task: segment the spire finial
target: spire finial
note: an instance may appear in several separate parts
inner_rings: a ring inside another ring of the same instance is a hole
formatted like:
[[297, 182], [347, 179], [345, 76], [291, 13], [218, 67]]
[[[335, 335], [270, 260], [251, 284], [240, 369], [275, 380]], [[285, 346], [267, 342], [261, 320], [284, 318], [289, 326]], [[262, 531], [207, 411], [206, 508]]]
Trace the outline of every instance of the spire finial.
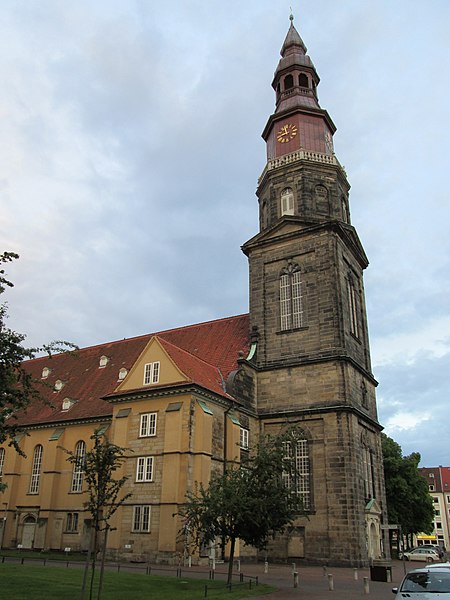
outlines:
[[291, 22], [292, 25], [293, 23], [294, 17], [292, 9], [292, 5], [290, 8], [291, 13], [290, 11], [290, 15], [289, 18]]

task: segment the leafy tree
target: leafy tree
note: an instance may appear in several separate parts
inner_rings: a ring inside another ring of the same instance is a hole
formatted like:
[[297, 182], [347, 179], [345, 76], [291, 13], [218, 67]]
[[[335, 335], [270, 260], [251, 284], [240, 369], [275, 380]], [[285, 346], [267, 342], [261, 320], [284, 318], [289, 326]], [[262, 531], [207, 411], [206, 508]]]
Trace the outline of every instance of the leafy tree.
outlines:
[[97, 598], [101, 599], [105, 558], [108, 534], [111, 529], [110, 520], [113, 515], [126, 500], [131, 496], [131, 492], [120, 497], [121, 490], [128, 478], [125, 475], [115, 480], [114, 475], [124, 465], [126, 449], [111, 443], [98, 428], [91, 437], [93, 441], [93, 448], [86, 452], [81, 465], [76, 452], [65, 450], [69, 456], [67, 460], [82, 471], [87, 487], [88, 498], [86, 505], [92, 516], [91, 543], [87, 558], [81, 594], [83, 600], [87, 579], [87, 573], [90, 561], [92, 567], [90, 584], [89, 599], [93, 598], [94, 579], [96, 568], [98, 546], [100, 537], [103, 531], [102, 558], [100, 576]]
[[[228, 574], [228, 584], [231, 584], [235, 545], [237, 539], [260, 550], [265, 549], [270, 538], [282, 530], [304, 511], [300, 497], [296, 492], [298, 475], [294, 459], [286, 459], [288, 445], [296, 443], [295, 434], [289, 433], [283, 436], [263, 438], [258, 445], [255, 454], [239, 467], [236, 465], [212, 477], [208, 487], [199, 486], [192, 492], [187, 494], [185, 506], [181, 512], [185, 519], [185, 526], [194, 543], [198, 547], [204, 544], [212, 543], [219, 538], [230, 543], [230, 550]], [[285, 485], [285, 479], [289, 479], [291, 486]]]
[[[9, 445], [14, 447], [18, 453], [23, 454], [15, 438], [20, 430], [17, 420], [17, 414], [24, 411], [32, 400], [43, 401], [42, 388], [42, 383], [37, 383], [23, 365], [23, 361], [33, 358], [36, 354], [44, 352], [50, 355], [56, 352], [65, 351], [76, 346], [65, 342], [55, 342], [39, 348], [28, 348], [23, 345], [26, 336], [16, 332], [6, 327], [7, 311], [7, 306], [4, 302], [0, 307], [0, 445], [7, 441]], [[4, 252], [0, 257], [0, 294], [4, 293], [6, 289], [14, 286], [6, 277], [4, 265], [18, 259], [18, 255], [12, 252]], [[4, 490], [4, 485], [0, 483], [0, 491]]]
[[429, 494], [427, 482], [419, 473], [418, 468], [420, 461], [420, 454], [416, 452], [404, 457], [400, 445], [386, 435], [382, 433], [382, 445], [388, 517], [390, 523], [398, 523], [404, 535], [412, 541], [412, 535], [420, 532], [431, 533], [433, 529], [434, 509], [432, 499]]

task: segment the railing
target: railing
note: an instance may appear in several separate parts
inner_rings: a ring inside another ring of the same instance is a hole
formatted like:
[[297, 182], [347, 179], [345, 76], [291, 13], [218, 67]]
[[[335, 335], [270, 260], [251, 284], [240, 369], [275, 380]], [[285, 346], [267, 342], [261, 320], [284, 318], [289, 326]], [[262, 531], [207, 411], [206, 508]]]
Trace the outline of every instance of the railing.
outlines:
[[272, 170], [301, 160], [305, 160], [339, 167], [345, 174], [345, 170], [339, 162], [334, 154], [331, 155], [318, 152], [309, 151], [302, 149], [296, 151], [274, 159], [270, 159], [267, 164], [258, 180], [258, 184], [263, 179], [267, 172]]

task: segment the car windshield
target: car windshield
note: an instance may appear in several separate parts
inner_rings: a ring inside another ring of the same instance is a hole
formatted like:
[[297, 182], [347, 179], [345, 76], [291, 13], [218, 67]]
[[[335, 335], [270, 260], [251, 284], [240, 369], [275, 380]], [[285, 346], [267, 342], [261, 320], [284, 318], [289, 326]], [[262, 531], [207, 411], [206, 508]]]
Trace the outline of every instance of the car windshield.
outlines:
[[415, 573], [411, 572], [406, 577], [401, 587], [401, 592], [450, 592], [450, 572], [423, 572]]

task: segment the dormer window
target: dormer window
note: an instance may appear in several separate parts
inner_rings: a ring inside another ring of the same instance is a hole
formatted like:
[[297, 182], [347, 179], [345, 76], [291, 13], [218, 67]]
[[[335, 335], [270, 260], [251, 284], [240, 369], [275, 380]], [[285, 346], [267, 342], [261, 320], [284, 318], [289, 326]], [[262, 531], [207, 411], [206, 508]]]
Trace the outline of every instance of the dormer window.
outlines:
[[48, 378], [49, 375], [51, 371], [48, 367], [44, 367], [42, 371], [41, 378], [44, 379]]
[[99, 368], [103, 368], [108, 364], [109, 360], [108, 356], [102, 355], [99, 361]]
[[118, 380], [120, 381], [124, 380], [128, 373], [128, 370], [125, 368], [121, 368], [119, 371], [118, 376]]
[[149, 385], [158, 383], [159, 381], [160, 362], [156, 361], [151, 363], [145, 364], [144, 371], [144, 376], [143, 385]]
[[67, 397], [68, 398], [65, 398], [62, 404], [62, 411], [65, 412], [69, 410], [74, 404], [75, 402], [74, 400]]
[[64, 382], [58, 379], [55, 383], [54, 386], [54, 390], [55, 392], [59, 392], [64, 386]]

